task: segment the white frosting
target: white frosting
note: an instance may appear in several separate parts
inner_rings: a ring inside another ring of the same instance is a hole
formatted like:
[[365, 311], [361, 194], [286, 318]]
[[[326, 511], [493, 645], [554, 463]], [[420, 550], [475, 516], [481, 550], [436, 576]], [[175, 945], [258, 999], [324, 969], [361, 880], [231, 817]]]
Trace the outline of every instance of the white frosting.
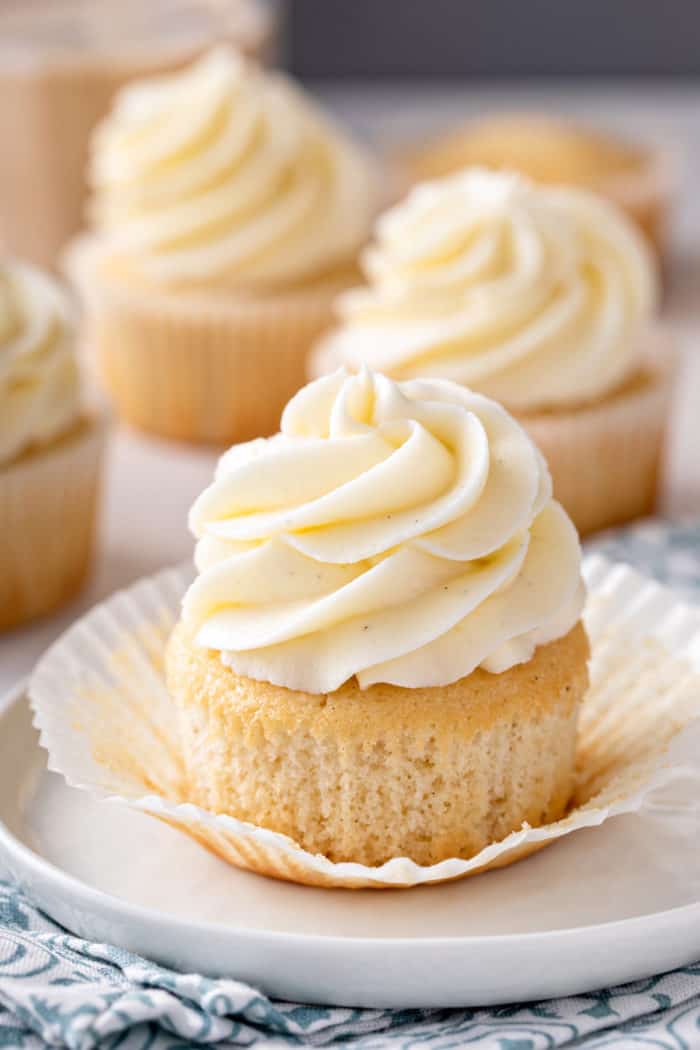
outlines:
[[50, 441], [72, 425], [79, 415], [79, 382], [75, 351], [75, 336], [66, 298], [58, 286], [41, 272], [24, 264], [0, 261], [0, 464], [9, 462], [29, 447]]
[[369, 234], [377, 202], [377, 174], [369, 158], [337, 128], [284, 76], [267, 74], [229, 48], [219, 48], [179, 73], [134, 83], [119, 93], [112, 112], [94, 136], [92, 161], [93, 219], [108, 249], [131, 262], [146, 277], [160, 283], [197, 282], [262, 285], [296, 282], [352, 260]]
[[304, 387], [286, 407], [279, 435], [234, 447], [220, 459], [214, 482], [193, 505], [189, 523], [198, 541], [195, 558], [199, 574], [184, 599], [183, 616], [194, 626], [198, 644], [221, 652], [224, 661], [239, 674], [311, 693], [331, 692], [355, 674], [363, 687], [379, 681], [410, 687], [445, 685], [481, 666], [496, 673], [529, 659], [535, 647], [567, 634], [578, 619], [583, 601], [578, 537], [568, 517], [551, 495], [551, 481], [544, 460], [522, 428], [499, 405], [458, 385], [440, 380], [398, 383], [366, 371], [352, 377], [341, 370]]
[[402, 204], [385, 214], [378, 223], [376, 241], [364, 258], [369, 287], [348, 293], [338, 301], [342, 326], [322, 343], [313, 366], [317, 374], [344, 364], [354, 369], [364, 364], [400, 379], [425, 376], [447, 378], [474, 388], [520, 411], [566, 406], [595, 399], [618, 387], [640, 366], [641, 334], [655, 307], [658, 286], [651, 254], [642, 236], [624, 214], [589, 192], [570, 188], [537, 186], [517, 176], [474, 169], [417, 187]]

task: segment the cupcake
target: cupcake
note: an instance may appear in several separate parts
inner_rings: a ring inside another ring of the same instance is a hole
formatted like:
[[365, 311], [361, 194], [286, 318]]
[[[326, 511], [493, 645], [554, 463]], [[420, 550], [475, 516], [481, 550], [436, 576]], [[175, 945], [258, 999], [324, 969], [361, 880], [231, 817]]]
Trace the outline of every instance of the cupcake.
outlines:
[[95, 134], [91, 175], [93, 233], [80, 240], [68, 254], [68, 267], [83, 294], [98, 369], [122, 416], [132, 424], [169, 438], [224, 443], [274, 431], [284, 402], [305, 382], [304, 358], [311, 344], [330, 323], [335, 294], [356, 280], [356, 255], [369, 233], [377, 202], [377, 178], [374, 163], [285, 77], [265, 73], [229, 48], [215, 50], [179, 74], [136, 83], [118, 96], [111, 114]]
[[572, 796], [578, 710], [587, 687], [588, 642], [580, 617], [584, 598], [577, 531], [553, 496], [545, 461], [520, 425], [497, 403], [443, 379], [394, 382], [365, 370], [355, 376], [341, 370], [302, 389], [284, 410], [280, 434], [233, 447], [220, 460], [213, 482], [190, 511], [198, 574], [187, 593], [166, 653], [167, 681], [178, 712], [188, 801], [290, 837], [304, 849], [331, 859], [377, 865], [400, 855], [426, 866], [450, 857], [467, 858], [526, 823], [536, 826], [562, 817]]
[[367, 285], [338, 299], [339, 327], [320, 342], [311, 359], [312, 374], [365, 364], [400, 380], [431, 377], [454, 380], [500, 401], [522, 421], [547, 458], [556, 495], [582, 533], [609, 526], [649, 513], [654, 506], [671, 379], [670, 354], [662, 332], [652, 327], [658, 295], [658, 280], [650, 252], [635, 226], [612, 204], [582, 189], [540, 186], [518, 176], [473, 169], [414, 189], [405, 201], [379, 219], [375, 243], [363, 258]]
[[544, 184], [567, 184], [585, 188], [604, 196], [623, 209], [640, 228], [661, 258], [663, 252], [672, 181], [669, 161], [660, 150], [646, 147], [561, 119], [535, 115], [519, 114], [487, 118], [459, 128], [407, 153], [400, 166], [411, 181], [434, 180], [474, 165], [496, 170], [516, 171]]
[[0, 168], [0, 228], [8, 250], [41, 266], [54, 267], [64, 246], [81, 228], [86, 190], [84, 174], [90, 135], [97, 122], [107, 113], [113, 94], [131, 78], [170, 71], [191, 61], [218, 40], [227, 39], [249, 54], [265, 54], [269, 51], [275, 25], [269, 9], [257, 0], [158, 0], [99, 0], [4, 0], [0, 7], [0, 135], [13, 148], [5, 150]]
[[103, 443], [102, 421], [82, 409], [75, 352], [75, 335], [66, 298], [58, 286], [41, 272], [17, 261], [0, 261], [0, 630], [47, 612], [72, 596], [84, 579], [89, 563], [93, 538], [99, 466]]

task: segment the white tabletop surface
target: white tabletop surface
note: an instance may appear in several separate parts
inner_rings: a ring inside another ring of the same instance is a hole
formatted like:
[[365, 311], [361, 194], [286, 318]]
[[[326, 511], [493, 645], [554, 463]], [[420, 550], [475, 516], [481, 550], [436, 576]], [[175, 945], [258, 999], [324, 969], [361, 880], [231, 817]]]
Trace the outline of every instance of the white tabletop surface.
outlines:
[[[323, 98], [356, 129], [386, 145], [492, 108], [532, 108], [541, 111], [575, 114], [645, 140], [659, 140], [678, 152], [682, 165], [674, 218], [671, 285], [665, 306], [666, 318], [678, 334], [681, 361], [662, 508], [669, 517], [700, 515], [700, 88], [647, 83], [582, 87], [551, 83], [543, 87], [515, 85], [485, 89], [477, 85], [372, 85], [320, 88]], [[3, 636], [0, 640], [0, 694], [28, 673], [39, 654], [80, 612], [111, 591], [163, 566], [190, 557], [193, 546], [186, 527], [186, 515], [193, 498], [209, 482], [217, 452], [164, 443], [120, 428], [114, 433], [106, 464], [100, 533], [94, 575], [79, 599], [59, 614]]]

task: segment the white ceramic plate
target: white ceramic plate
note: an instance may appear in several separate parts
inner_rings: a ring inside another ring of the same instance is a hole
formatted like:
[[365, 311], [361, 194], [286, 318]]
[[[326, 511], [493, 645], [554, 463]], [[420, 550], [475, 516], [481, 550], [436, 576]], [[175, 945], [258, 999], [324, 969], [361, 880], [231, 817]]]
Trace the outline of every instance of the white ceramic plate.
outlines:
[[[47, 773], [23, 688], [0, 701], [0, 863], [52, 917], [80, 936], [108, 941], [179, 969], [240, 978], [277, 997], [326, 1004], [407, 1007], [484, 1005], [576, 993], [647, 976], [700, 958], [700, 852], [697, 848], [698, 814], [692, 808], [697, 786], [675, 786], [672, 801], [655, 796], [655, 807], [641, 815], [618, 817], [602, 827], [578, 832], [516, 866], [460, 882], [408, 891], [329, 891], [284, 884], [232, 869], [180, 833], [143, 814], [68, 788], [58, 776]], [[697, 751], [700, 732], [678, 743], [688, 756]], [[676, 815], [677, 803], [685, 801], [684, 815]]]

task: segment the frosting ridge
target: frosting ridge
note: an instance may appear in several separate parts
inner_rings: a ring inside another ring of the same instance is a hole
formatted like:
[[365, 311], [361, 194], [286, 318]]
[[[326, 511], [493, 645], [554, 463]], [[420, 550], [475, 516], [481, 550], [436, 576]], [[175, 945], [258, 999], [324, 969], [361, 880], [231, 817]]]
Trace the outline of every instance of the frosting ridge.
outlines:
[[66, 298], [56, 283], [37, 269], [15, 261], [0, 261], [0, 464], [9, 462], [29, 447], [47, 442], [58, 436], [75, 422], [79, 414], [79, 380], [75, 349], [75, 334]]
[[320, 343], [313, 366], [317, 374], [344, 364], [355, 369], [363, 364], [398, 378], [441, 377], [470, 386], [519, 411], [553, 408], [594, 400], [618, 387], [638, 369], [641, 356], [641, 335], [654, 310], [658, 292], [656, 274], [649, 249], [634, 225], [611, 204], [582, 189], [536, 185], [518, 176], [474, 169], [421, 185], [377, 222], [375, 243], [365, 252], [364, 267], [369, 286], [349, 292], [339, 298], [340, 326]]
[[354, 376], [341, 370], [306, 386], [287, 404], [279, 435], [234, 447], [220, 459], [213, 484], [201, 494], [190, 512], [190, 526], [198, 540], [195, 559], [199, 574], [185, 597], [182, 616], [195, 628], [197, 643], [220, 652], [225, 662], [242, 675], [313, 693], [331, 692], [355, 674], [363, 687], [379, 681], [409, 687], [445, 685], [481, 666], [496, 673], [530, 658], [535, 647], [566, 634], [579, 618], [582, 602], [579, 543], [573, 525], [551, 495], [551, 481], [544, 460], [523, 430], [498, 404], [455, 384], [440, 380], [397, 383], [366, 370]]
[[180, 72], [133, 83], [119, 93], [111, 113], [97, 130], [93, 141], [91, 175], [93, 194], [91, 216], [107, 250], [131, 263], [144, 276], [158, 283], [201, 282], [241, 285], [271, 285], [293, 283], [351, 261], [367, 237], [377, 202], [377, 176], [369, 157], [343, 133], [287, 77], [267, 73], [229, 48], [219, 47]]

